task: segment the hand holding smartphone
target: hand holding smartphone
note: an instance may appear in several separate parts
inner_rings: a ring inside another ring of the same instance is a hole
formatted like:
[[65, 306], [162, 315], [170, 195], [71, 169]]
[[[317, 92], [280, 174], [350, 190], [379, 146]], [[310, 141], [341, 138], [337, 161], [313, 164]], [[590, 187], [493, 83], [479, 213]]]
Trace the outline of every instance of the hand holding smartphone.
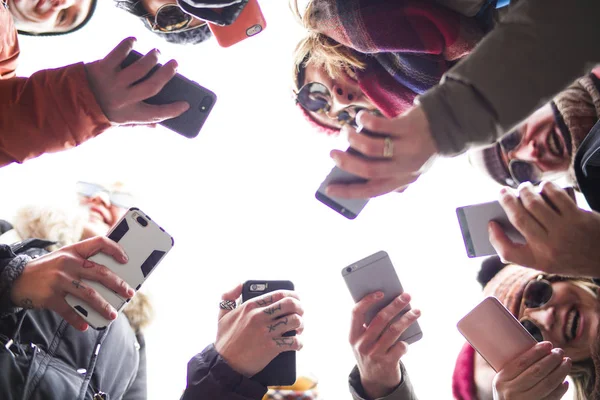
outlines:
[[[163, 88], [159, 93], [143, 101], [146, 103], [156, 105], [168, 104], [179, 101], [185, 101], [190, 105], [189, 109], [177, 117], [160, 122], [161, 125], [188, 138], [193, 138], [197, 136], [213, 108], [217, 98], [213, 92], [190, 80], [177, 73]], [[121, 65], [121, 68], [125, 69], [142, 57], [140, 53], [132, 49]], [[157, 64], [141, 81], [148, 79], [162, 64]]]
[[[137, 208], [130, 208], [108, 234], [108, 238], [121, 245], [128, 257], [128, 261], [124, 264], [120, 264], [107, 254], [99, 253], [87, 259], [110, 269], [130, 286], [137, 291], [174, 245], [174, 240], [167, 232]], [[103, 317], [86, 302], [68, 294], [65, 298], [66, 302], [92, 327], [96, 329], [103, 329], [112, 322]], [[111, 290], [99, 283], [83, 279], [85, 285], [92, 288], [119, 312], [124, 308], [128, 301]]]
[[[342, 269], [342, 275], [351, 294], [355, 302], [359, 301], [367, 295], [378, 291], [383, 292], [384, 297], [376, 303], [373, 306], [366, 314], [365, 323], [368, 325], [378, 312], [388, 305], [393, 300], [404, 292], [393, 265], [388, 255], [385, 251], [380, 251], [374, 254], [348, 266]], [[405, 330], [398, 340], [411, 344], [421, 339], [423, 335], [418, 322], [414, 322], [410, 327]], [[395, 322], [411, 309], [410, 305], [405, 308], [393, 319], [391, 323]]]

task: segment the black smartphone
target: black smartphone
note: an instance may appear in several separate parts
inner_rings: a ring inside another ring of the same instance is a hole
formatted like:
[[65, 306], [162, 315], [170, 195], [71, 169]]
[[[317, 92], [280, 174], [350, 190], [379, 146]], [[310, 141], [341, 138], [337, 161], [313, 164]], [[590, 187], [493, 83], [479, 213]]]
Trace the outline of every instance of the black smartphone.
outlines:
[[[160, 122], [161, 125], [188, 138], [193, 138], [197, 136], [211, 111], [218, 97], [211, 91], [177, 73], [163, 88], [158, 94], [143, 101], [149, 104], [159, 105], [172, 103], [178, 101], [185, 101], [190, 104], [190, 108], [180, 116]], [[142, 57], [138, 51], [132, 50], [120, 66], [124, 69]], [[135, 83], [140, 82], [150, 77], [162, 64], [158, 64], [144, 77]]]
[[[251, 378], [265, 386], [284, 386], [293, 385], [296, 380], [296, 351], [288, 351], [279, 354], [261, 371]], [[268, 281], [253, 280], [244, 282], [242, 293], [242, 303], [251, 299], [276, 290], [294, 290], [294, 284], [290, 281]], [[291, 331], [284, 334], [283, 336], [287, 337], [296, 335], [296, 331]]]

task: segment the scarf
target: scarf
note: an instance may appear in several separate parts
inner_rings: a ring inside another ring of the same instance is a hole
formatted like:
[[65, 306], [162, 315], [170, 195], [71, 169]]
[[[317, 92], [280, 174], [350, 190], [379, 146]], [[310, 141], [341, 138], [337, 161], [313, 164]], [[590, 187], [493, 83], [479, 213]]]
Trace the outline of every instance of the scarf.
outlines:
[[343, 45], [365, 55], [366, 68], [356, 72], [359, 85], [363, 92], [386, 117], [398, 116], [412, 107], [415, 97], [437, 84], [447, 70], [472, 50], [484, 34], [475, 21], [429, 1], [421, 0], [346, 0], [342, 1], [324, 0], [313, 0], [309, 18], [316, 30]]

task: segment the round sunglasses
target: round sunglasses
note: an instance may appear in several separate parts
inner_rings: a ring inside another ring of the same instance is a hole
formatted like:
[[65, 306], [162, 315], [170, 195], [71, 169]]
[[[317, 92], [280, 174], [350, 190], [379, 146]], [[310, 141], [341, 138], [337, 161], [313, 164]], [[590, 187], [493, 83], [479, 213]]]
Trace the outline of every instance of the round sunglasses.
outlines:
[[[296, 103], [309, 112], [326, 113], [332, 108], [332, 97], [328, 88], [323, 84], [316, 82], [308, 82], [296, 93]], [[349, 106], [339, 111], [335, 118], [340, 125], [350, 124], [355, 125], [355, 120], [358, 113], [362, 110], [366, 110], [366, 108], [357, 106]], [[372, 113], [379, 116], [383, 116], [378, 110], [371, 110]]]
[[103, 192], [109, 199], [111, 204], [121, 208], [128, 208], [132, 206], [134, 202], [134, 199], [132, 195], [126, 192], [110, 191], [102, 186], [97, 184], [86, 182], [80, 182], [82, 181], [76, 183], [76, 190], [77, 194], [83, 197], [91, 198]]
[[[546, 305], [551, 299], [553, 295], [552, 283], [545, 279], [544, 280], [542, 275], [539, 275], [536, 280], [532, 280], [526, 285], [523, 296], [523, 303], [526, 308], [533, 309], [540, 308]], [[525, 317], [519, 321], [531, 335], [539, 342], [544, 341], [542, 330], [531, 320]]]
[[204, 23], [197, 26], [189, 27], [194, 18], [182, 10], [177, 3], [170, 3], [162, 6], [158, 9], [152, 20], [152, 16], [146, 16], [145, 22], [146, 21], [152, 31], [156, 32], [169, 33], [183, 32], [198, 28], [204, 25]]
[[[517, 159], [509, 160], [508, 167], [511, 178], [507, 179], [506, 183], [513, 188], [517, 188], [521, 183], [530, 182], [534, 185], [541, 183], [543, 173], [536, 164], [526, 161]], [[512, 151], [519, 147], [523, 139], [523, 135], [521, 131], [517, 129], [500, 138], [499, 144], [504, 154], [508, 155], [510, 151]]]

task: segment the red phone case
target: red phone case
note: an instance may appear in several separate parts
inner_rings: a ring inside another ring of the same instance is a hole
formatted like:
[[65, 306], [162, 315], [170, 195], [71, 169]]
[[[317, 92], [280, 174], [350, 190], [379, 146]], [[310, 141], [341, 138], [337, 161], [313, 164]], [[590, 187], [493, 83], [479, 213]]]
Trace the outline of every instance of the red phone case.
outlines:
[[255, 35], [263, 31], [266, 27], [266, 21], [263, 15], [257, 0], [250, 0], [241, 12], [237, 19], [231, 24], [227, 26], [219, 26], [208, 22], [209, 27], [215, 38], [221, 47], [229, 47], [247, 38]]

